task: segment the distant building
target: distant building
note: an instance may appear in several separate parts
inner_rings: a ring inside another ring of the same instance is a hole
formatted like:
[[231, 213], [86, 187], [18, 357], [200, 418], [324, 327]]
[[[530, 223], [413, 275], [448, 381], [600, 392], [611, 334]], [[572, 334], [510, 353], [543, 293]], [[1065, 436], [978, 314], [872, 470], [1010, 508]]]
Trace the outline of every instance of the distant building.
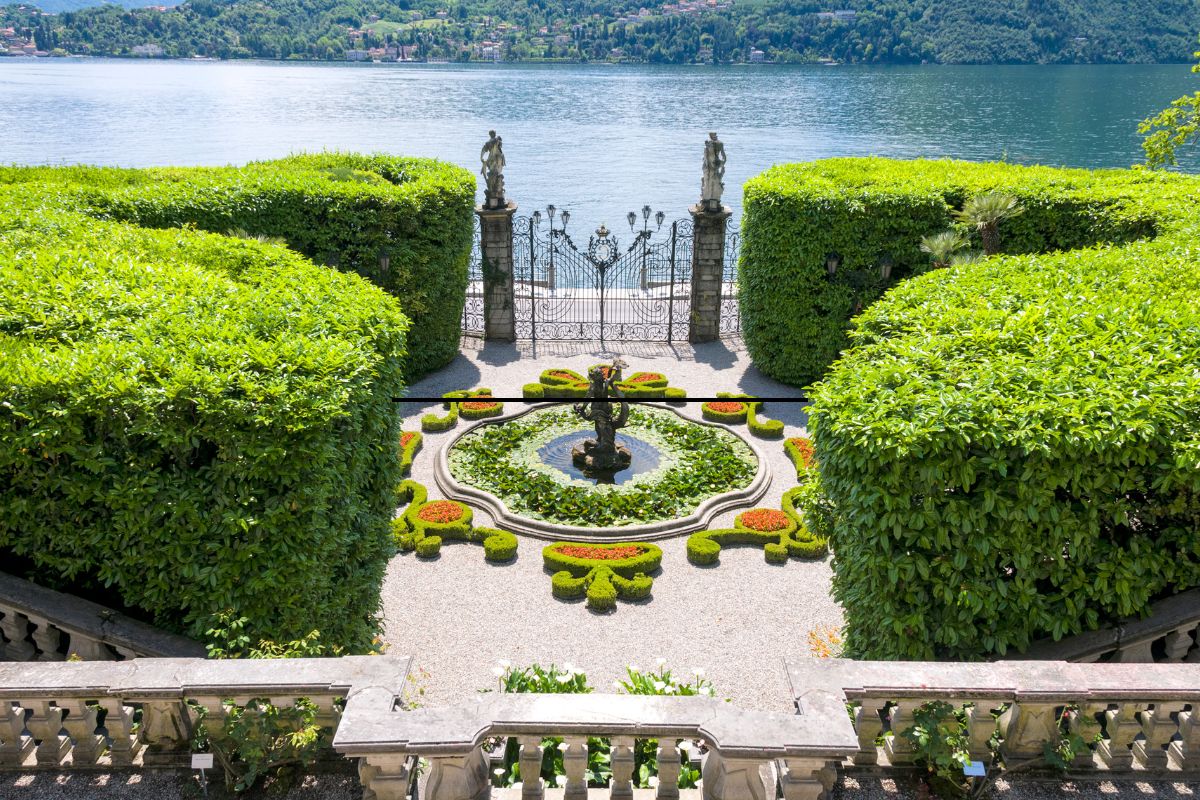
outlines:
[[758, 49], [750, 49], [749, 58], [750, 63], [763, 63], [765, 60], [765, 52]]
[[369, 57], [368, 51], [363, 49], [347, 49], [345, 52], [345, 60], [350, 61], [366, 61]]
[[160, 45], [151, 43], [134, 46], [131, 51], [132, 55], [139, 57], [161, 57], [165, 55], [165, 51]]
[[853, 10], [837, 10], [830, 12], [817, 12], [818, 19], [828, 21], [850, 21], [856, 19], [857, 12]]

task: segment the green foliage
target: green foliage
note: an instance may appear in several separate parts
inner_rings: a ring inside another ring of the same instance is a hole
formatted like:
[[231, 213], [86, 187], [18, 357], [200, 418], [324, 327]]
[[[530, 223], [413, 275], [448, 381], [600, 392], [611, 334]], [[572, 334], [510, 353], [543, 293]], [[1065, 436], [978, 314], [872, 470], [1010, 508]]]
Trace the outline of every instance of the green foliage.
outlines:
[[991, 256], [999, 253], [1001, 243], [999, 229], [1000, 223], [1018, 216], [1024, 213], [1024, 208], [1014, 196], [1000, 192], [990, 192], [970, 197], [964, 202], [963, 207], [954, 214], [956, 220], [979, 233], [981, 237], [984, 255]]
[[962, 231], [955, 229], [949, 229], [939, 233], [923, 237], [920, 241], [919, 249], [930, 256], [932, 268], [942, 268], [950, 265], [955, 255], [961, 250], [969, 245], [969, 239]]
[[[552, 399], [582, 399], [588, 397], [589, 385], [586, 375], [567, 368], [552, 368], [541, 371], [538, 383], [524, 384], [522, 391], [523, 398], [531, 400]], [[686, 397], [686, 391], [677, 387], [670, 387], [668, 378], [664, 374], [641, 371], [632, 374], [615, 385], [628, 400], [665, 399], [669, 401], [683, 401]], [[608, 368], [607, 364], [593, 365]]]
[[[163, 627], [201, 639], [216, 612], [235, 608], [251, 635], [293, 639], [317, 626], [327, 641], [357, 652], [368, 649], [377, 629], [378, 592], [391, 546], [386, 532], [400, 464], [395, 445], [400, 432], [392, 398], [403, 392], [406, 320], [396, 300], [355, 275], [339, 273], [278, 245], [181, 228], [154, 230], [111, 219], [133, 219], [157, 226], [188, 221], [170, 198], [187, 195], [212, 212], [204, 224], [221, 232], [273, 205], [273, 195], [252, 188], [284, 184], [288, 168], [260, 165], [238, 170], [128, 170], [89, 168], [0, 168], [0, 383], [5, 387], [0, 405], [0, 552], [30, 559], [38, 582], [82, 589], [105, 587]], [[299, 174], [290, 195], [302, 196], [307, 178]], [[222, 201], [234, 207], [219, 216]]]
[[439, 555], [444, 540], [455, 540], [483, 544], [486, 561], [502, 563], [515, 557], [519, 545], [515, 535], [505, 530], [487, 527], [472, 527], [473, 512], [468, 506], [456, 501], [436, 501], [458, 508], [459, 517], [444, 522], [421, 519], [420, 510], [429, 503], [426, 487], [416, 481], [404, 480], [396, 487], [395, 496], [400, 505], [408, 504], [406, 510], [391, 522], [392, 535], [396, 545], [402, 552], [415, 551], [420, 558], [433, 558]]
[[[1177, 151], [1200, 140], [1200, 91], [1188, 96], [1183, 96], [1172, 102], [1170, 106], [1157, 114], [1144, 120], [1139, 124], [1138, 132], [1144, 136], [1142, 146], [1146, 156], [1145, 166], [1154, 169], [1177, 165]], [[1200, 63], [1192, 66], [1192, 73], [1200, 73]], [[1200, 51], [1192, 53], [1194, 57], [1200, 59]]]
[[[913, 747], [915, 763], [925, 767], [931, 779], [937, 781], [938, 786], [957, 790], [954, 794], [962, 795], [964, 791], [964, 768], [970, 764], [968, 731], [964, 711], [944, 701], [931, 701], [918, 706], [913, 712], [914, 724], [899, 733]], [[944, 789], [938, 794], [948, 794]]]
[[[278, 706], [266, 698], [253, 698], [243, 704], [224, 698], [218, 711], [191, 701], [190, 706], [198, 721], [192, 731], [192, 749], [212, 752], [225, 775], [226, 786], [237, 792], [249, 791], [265, 778], [279, 776], [281, 770], [290, 767], [309, 768], [323, 749], [327, 751], [332, 739], [332, 728], [319, 725], [317, 705], [307, 698], [300, 698], [290, 705]], [[320, 633], [314, 630], [301, 639], [286, 643], [263, 640], [252, 648], [246, 630], [247, 619], [226, 611], [214, 615], [214, 627], [208, 631], [210, 657], [267, 659], [316, 657], [333, 653], [320, 642]]]
[[[1023, 648], [1038, 638], [1068, 636], [1143, 612], [1154, 599], [1200, 584], [1196, 533], [1200, 526], [1200, 342], [1200, 258], [1195, 178], [1150, 171], [1095, 172], [952, 164], [858, 162], [859, 183], [846, 191], [861, 197], [894, 193], [897, 186], [927, 185], [937, 203], [948, 190], [933, 187], [934, 168], [950, 188], [989, 177], [1025, 204], [1027, 213], [1006, 223], [1005, 248], [1039, 254], [1070, 233], [1083, 246], [1091, 239], [1125, 241], [1137, 231], [1158, 232], [1155, 239], [1057, 253], [1006, 256], [934, 272], [903, 283], [857, 319], [852, 348], [814, 391], [809, 423], [820, 467], [811, 499], [823, 513], [805, 515], [835, 551], [833, 593], [846, 612], [848, 655], [859, 658], [973, 659]], [[1043, 225], [1053, 218], [1062, 224], [1055, 236]]]
[[717, 564], [722, 546], [741, 545], [763, 546], [765, 560], [769, 563], [780, 564], [786, 562], [789, 557], [805, 559], [823, 558], [828, 552], [827, 540], [810, 532], [805, 523], [800, 511], [796, 508], [796, 500], [805, 491], [805, 487], [796, 487], [783, 494], [782, 509], [787, 518], [787, 527], [773, 531], [754, 530], [746, 525], [745, 518], [747, 514], [766, 510], [756, 509], [737, 515], [733, 528], [705, 530], [689, 535], [686, 546], [688, 560], [694, 565], [705, 566]]
[[409, 473], [416, 454], [421, 448], [423, 443], [423, 438], [421, 432], [401, 432], [399, 449], [400, 459], [400, 472], [405, 475]]
[[[447, 410], [447, 414], [441, 417], [431, 413], [422, 416], [421, 421], [422, 430], [426, 432], [440, 432], [456, 427], [460, 415], [467, 420], [477, 420], [502, 415], [504, 403], [499, 402], [491, 403], [485, 401], [492, 393], [490, 388], [481, 387], [471, 390], [453, 390], [442, 395], [445, 400], [442, 407]], [[477, 408], [464, 405], [464, 401], [485, 404]], [[471, 398], [481, 398], [475, 401]]]
[[796, 472], [797, 481], [803, 482], [811, 476], [816, 470], [816, 462], [812, 455], [813, 447], [810, 439], [806, 437], [794, 437], [786, 440], [784, 444], [785, 452], [794, 465]]
[[[666, 660], [659, 657], [655, 670], [643, 671], [632, 665], [627, 666], [626, 679], [615, 681], [615, 687], [622, 693], [632, 695], [667, 696], [716, 696], [715, 687], [705, 676], [704, 670], [700, 668], [694, 669], [691, 680], [677, 679], [666, 665]], [[634, 748], [634, 781], [638, 787], [647, 788], [654, 786], [658, 778], [658, 753], [659, 741], [655, 739], [637, 739]], [[698, 789], [701, 774], [698, 766], [693, 766], [690, 758], [693, 742], [683, 742], [680, 747], [680, 772], [677, 785], [681, 789]]]
[[450, 470], [455, 479], [496, 495], [514, 512], [564, 524], [603, 527], [670, 519], [691, 513], [705, 498], [749, 484], [755, 472], [754, 455], [744, 443], [725, 430], [684, 421], [672, 411], [634, 406], [629, 416], [629, 432], [663, 441], [675, 463], [652, 480], [602, 488], [561, 483], [551, 475], [530, 467], [538, 443], [580, 429], [581, 423], [569, 409], [544, 409], [501, 424], [481, 427], [462, 436], [448, 454]]
[[[662, 549], [656, 545], [646, 542], [595, 543], [585, 542], [564, 542], [554, 543], [543, 548], [543, 562], [544, 568], [555, 572], [566, 571], [577, 577], [584, 575], [598, 564], [605, 565], [618, 574], [629, 578], [638, 573], [652, 572], [660, 567], [662, 556]], [[575, 557], [561, 552], [563, 547], [585, 547], [600, 550], [608, 550], [632, 547], [639, 547], [642, 552], [635, 556], [617, 559], [600, 559]]]
[[[654, 14], [631, 23], [616, 21], [639, 8], [624, 2], [575, 4], [560, 0], [473, 0], [452, 6], [449, 17], [433, 18], [448, 7], [433, 0], [348, 0], [335, 5], [307, 0], [277, 0], [268, 5], [193, 0], [167, 10], [119, 7], [135, 0], [83, 9], [88, 0], [40, 0], [43, 10], [69, 12], [42, 17], [32, 5], [11, 5], [0, 11], [0, 20], [30, 32], [42, 49], [61, 48], [78, 55], [128, 56], [138, 44], [157, 43], [169, 57], [190, 57], [343, 60], [345, 48], [375, 48], [391, 43], [418, 45], [419, 56], [444, 59], [469, 58], [461, 50], [483, 34], [503, 37], [505, 61], [605, 60], [611, 58], [659, 63], [747, 61], [751, 48], [761, 48], [772, 61], [809, 63], [825, 57], [848, 63], [1045, 63], [1185, 61], [1200, 20], [1195, 4], [1182, 0], [1164, 0], [1133, 6], [1126, 0], [1062, 0], [1058, 2], [935, 0], [843, 0], [838, 4], [768, 0], [685, 15]], [[568, 41], [544, 41], [540, 30], [560, 22], [573, 32]], [[842, 7], [857, 12], [852, 19], [824, 20], [816, 12]]]

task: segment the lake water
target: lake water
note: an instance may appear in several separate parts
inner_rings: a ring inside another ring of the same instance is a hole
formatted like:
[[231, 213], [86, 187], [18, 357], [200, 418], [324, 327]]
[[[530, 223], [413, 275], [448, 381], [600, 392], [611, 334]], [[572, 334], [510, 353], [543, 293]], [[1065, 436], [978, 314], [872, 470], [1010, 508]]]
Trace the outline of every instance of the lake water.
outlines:
[[703, 141], [708, 130], [718, 131], [728, 150], [727, 201], [739, 212], [742, 182], [774, 163], [843, 155], [942, 156], [1091, 167], [1123, 167], [1141, 159], [1136, 123], [1197, 86], [1185, 65], [1151, 66], [857, 67], [704, 67], [495, 65], [315, 64], [0, 58], [0, 163], [95, 163], [127, 166], [237, 163], [325, 147], [440, 157], [477, 171], [479, 149], [492, 127], [505, 141], [507, 191], [525, 213], [552, 203], [572, 210], [572, 230], [587, 230], [604, 221], [620, 232], [626, 212], [646, 204], [676, 219], [698, 198]]

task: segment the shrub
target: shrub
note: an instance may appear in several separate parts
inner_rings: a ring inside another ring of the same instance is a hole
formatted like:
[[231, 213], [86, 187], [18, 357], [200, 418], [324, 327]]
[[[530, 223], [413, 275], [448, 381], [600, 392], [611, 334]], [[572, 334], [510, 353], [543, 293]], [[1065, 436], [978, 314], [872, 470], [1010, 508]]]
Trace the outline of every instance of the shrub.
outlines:
[[712, 401], [702, 404], [702, 415], [704, 419], [718, 423], [733, 424], [745, 421], [751, 433], [762, 438], [777, 438], [782, 436], [784, 429], [783, 423], [777, 420], [759, 419], [758, 414], [765, 404], [749, 395], [723, 392], [718, 392], [717, 397], [724, 400]]
[[727, 424], [732, 424], [744, 422], [748, 411], [747, 403], [730, 401], [716, 402], [711, 401], [702, 404], [702, 415], [705, 420]]
[[699, 566], [717, 565], [722, 546], [746, 544], [763, 547], [765, 561], [776, 564], [785, 563], [789, 557], [808, 559], [824, 558], [828, 551], [827, 541], [809, 531], [796, 507], [797, 499], [805, 487], [796, 487], [786, 492], [782, 500], [782, 512], [771, 509], [753, 509], [736, 516], [733, 528], [700, 531], [689, 536], [685, 547], [689, 563]]
[[[215, 613], [232, 608], [254, 638], [296, 639], [316, 628], [328, 644], [366, 652], [376, 632], [380, 584], [391, 549], [386, 530], [400, 464], [395, 445], [400, 431], [391, 398], [402, 392], [406, 321], [395, 299], [354, 275], [337, 273], [276, 245], [187, 230], [158, 231], [93, 218], [70, 210], [90, 197], [120, 192], [120, 179], [144, 184], [152, 173], [115, 170], [0, 169], [0, 385], [4, 386], [0, 415], [0, 552], [30, 559], [36, 581], [85, 591], [103, 585], [166, 629], [202, 639]], [[97, 186], [88, 191], [66, 177], [93, 173]]]
[[785, 441], [785, 452], [796, 468], [797, 480], [804, 480], [813, 468], [813, 446], [811, 440], [805, 437], [793, 437]]
[[[522, 391], [523, 398], [530, 400], [553, 399], [579, 399], [588, 397], [589, 382], [586, 376], [568, 368], [553, 368], [542, 371], [538, 383], [524, 384]], [[668, 386], [669, 380], [663, 373], [638, 371], [616, 384], [627, 400], [665, 399], [672, 402], [678, 402], [686, 399], [686, 391], [680, 388]], [[598, 363], [588, 369], [599, 367], [607, 370], [612, 365]]]
[[[878, 176], [863, 167], [855, 194], [875, 196], [900, 185], [928, 187], [933, 201], [959, 191], [960, 183], [990, 180], [1020, 199], [1027, 212], [1005, 223], [1004, 243], [1016, 252], [1126, 238], [1153, 226], [1159, 233], [1154, 240], [1044, 255], [1009, 256], [935, 272], [904, 283], [857, 319], [853, 348], [816, 389], [809, 420], [821, 472], [813, 482], [827, 515], [806, 517], [829, 536], [835, 551], [833, 592], [846, 611], [848, 655], [863, 658], [968, 659], [1007, 652], [1046, 636], [1059, 638], [1143, 612], [1154, 599], [1200, 584], [1200, 469], [1200, 376], [1195, 369], [1200, 346], [1200, 278], [1194, 177], [1136, 172], [1087, 172], [966, 165], [876, 164]], [[1056, 235], [1046, 225], [1054, 219], [1064, 226]]]
[[[1129, 241], [1152, 235], [1173, 211], [1155, 193], [1166, 184], [1157, 177], [1129, 171], [1085, 171], [946, 161], [899, 162], [880, 159], [834, 159], [805, 164], [778, 165], [747, 182], [739, 279], [742, 328], [753, 363], [767, 375], [787, 383], [805, 385], [817, 380], [846, 347], [850, 317], [882, 295], [889, 282], [878, 278], [884, 258], [892, 260], [891, 284], [926, 270], [928, 259], [920, 250], [921, 238], [949, 227], [968, 198], [996, 191], [1016, 198], [1026, 212], [1003, 223], [1003, 252], [1015, 254], [1037, 253]], [[840, 263], [832, 279], [828, 278], [826, 260], [835, 255]]]
[[401, 432], [399, 443], [400, 459], [400, 470], [401, 474], [408, 474], [416, 454], [421, 448], [423, 442], [423, 438], [421, 432]]
[[472, 510], [464, 504], [449, 500], [427, 501], [427, 489], [415, 480], [405, 480], [398, 485], [395, 494], [398, 504], [408, 506], [402, 515], [392, 520], [392, 531], [396, 546], [403, 551], [415, 550], [418, 557], [431, 558], [438, 556], [444, 539], [481, 543], [484, 549], [485, 560], [492, 562], [510, 561], [516, 555], [518, 543], [514, 534], [500, 529], [472, 526]]
[[422, 430], [426, 432], [439, 432], [451, 429], [456, 426], [460, 415], [467, 420], [475, 420], [498, 416], [503, 413], [503, 403], [487, 401], [492, 396], [491, 388], [479, 388], [471, 390], [454, 390], [443, 394], [444, 401], [443, 407], [449, 411], [443, 418], [431, 413], [421, 416]]
[[[659, 569], [663, 552], [658, 546], [644, 542], [602, 543], [557, 542], [543, 548], [543, 562], [546, 569], [555, 571], [552, 577], [552, 595], [561, 599], [575, 599], [586, 595], [588, 608], [595, 611], [615, 610], [617, 598], [629, 601], [644, 599], [651, 595], [653, 580], [644, 573]], [[610, 550], [620, 557], [611, 559], [607, 554]]]
[[[644, 542], [601, 543], [556, 542], [543, 548], [543, 563], [545, 568], [556, 572], [566, 571], [576, 576], [582, 576], [598, 565], [602, 565], [625, 577], [630, 577], [637, 573], [652, 572], [660, 567], [662, 556], [662, 549], [656, 545]], [[578, 557], [566, 554], [561, 551], [572, 548], [582, 548], [594, 551], [628, 550], [635, 547], [639, 552], [635, 555], [617, 559], [610, 559], [602, 557]]]

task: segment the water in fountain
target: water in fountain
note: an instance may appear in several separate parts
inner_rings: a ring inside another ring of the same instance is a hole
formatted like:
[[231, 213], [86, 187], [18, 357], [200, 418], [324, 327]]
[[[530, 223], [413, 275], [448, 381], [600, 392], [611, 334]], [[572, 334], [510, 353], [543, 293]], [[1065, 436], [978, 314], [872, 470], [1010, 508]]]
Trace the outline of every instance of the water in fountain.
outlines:
[[593, 484], [623, 484], [635, 477], [658, 468], [660, 461], [660, 452], [656, 446], [626, 433], [616, 433], [616, 443], [628, 449], [632, 456], [630, 466], [609, 475], [595, 476], [586, 474], [573, 462], [572, 450], [594, 435], [591, 430], [580, 430], [559, 436], [539, 448], [537, 452], [542, 462], [575, 479], [587, 481]]

